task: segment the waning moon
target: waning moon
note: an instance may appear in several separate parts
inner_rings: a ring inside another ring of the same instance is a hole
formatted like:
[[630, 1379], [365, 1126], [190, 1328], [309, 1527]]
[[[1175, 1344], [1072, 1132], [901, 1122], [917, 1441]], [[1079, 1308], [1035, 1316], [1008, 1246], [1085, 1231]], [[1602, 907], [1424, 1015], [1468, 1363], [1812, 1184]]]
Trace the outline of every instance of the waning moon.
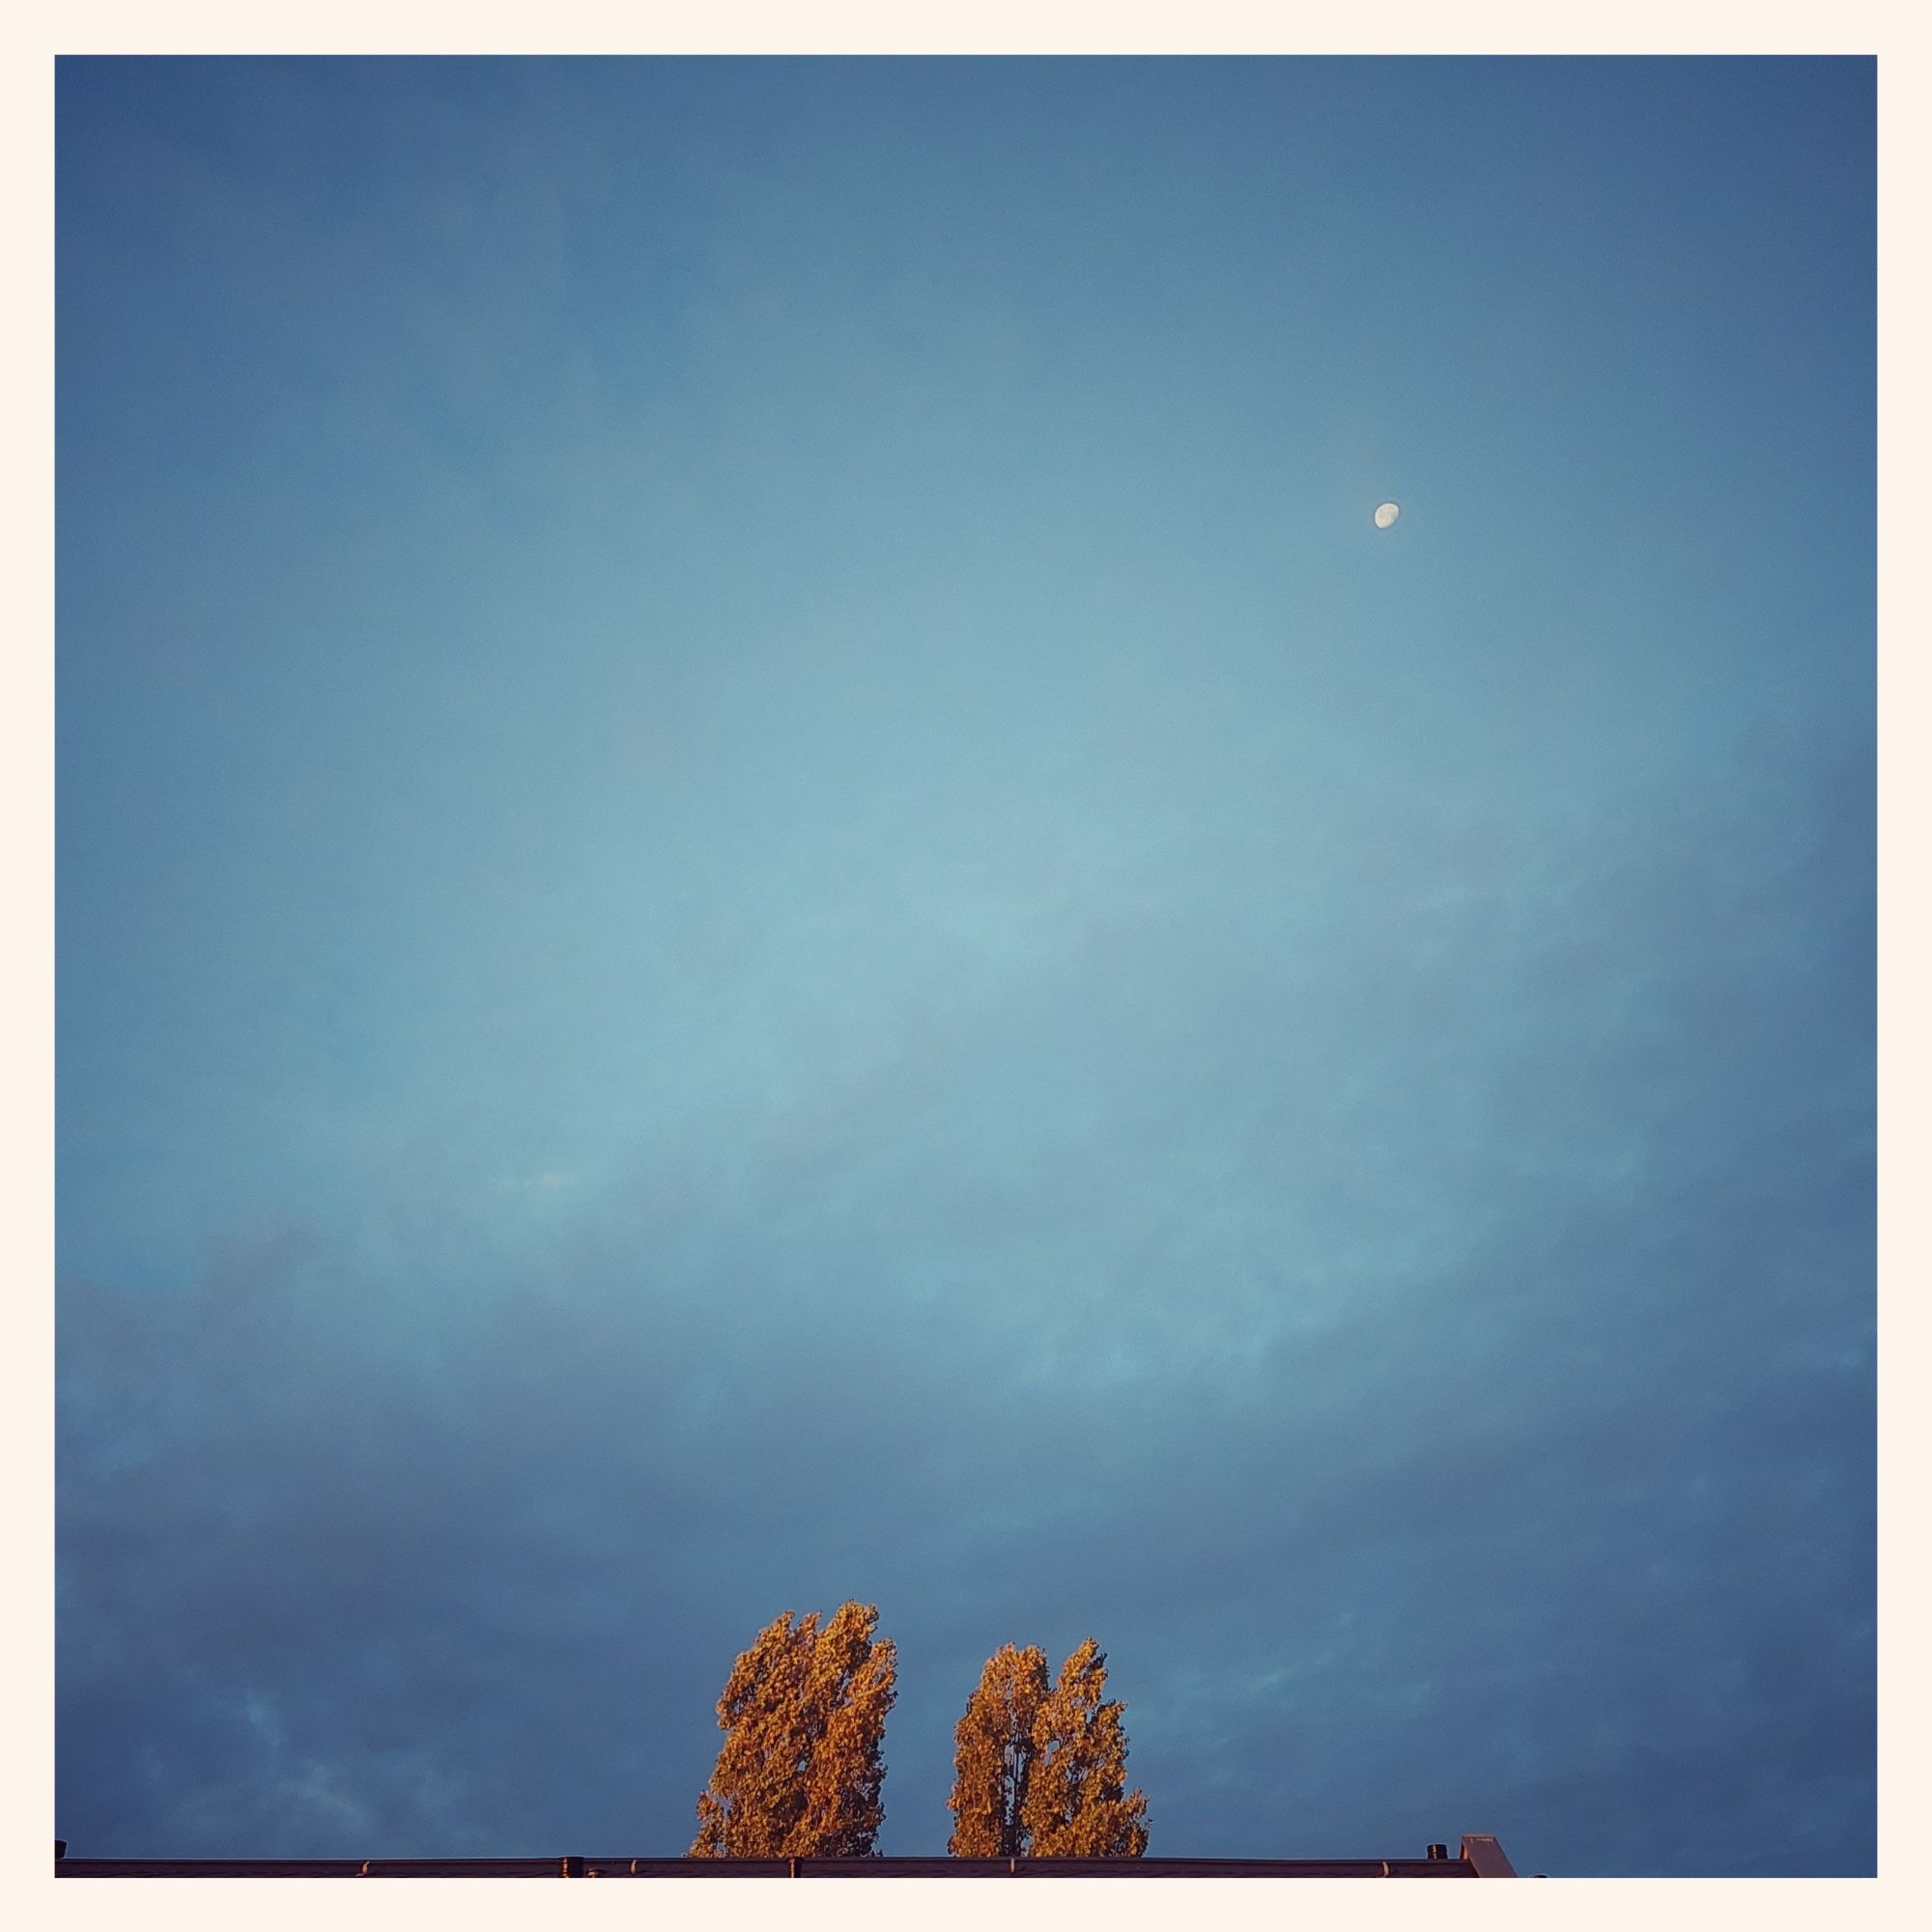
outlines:
[[1393, 502], [1382, 502], [1374, 513], [1374, 523], [1378, 529], [1385, 529], [1393, 526], [1400, 514], [1399, 506]]

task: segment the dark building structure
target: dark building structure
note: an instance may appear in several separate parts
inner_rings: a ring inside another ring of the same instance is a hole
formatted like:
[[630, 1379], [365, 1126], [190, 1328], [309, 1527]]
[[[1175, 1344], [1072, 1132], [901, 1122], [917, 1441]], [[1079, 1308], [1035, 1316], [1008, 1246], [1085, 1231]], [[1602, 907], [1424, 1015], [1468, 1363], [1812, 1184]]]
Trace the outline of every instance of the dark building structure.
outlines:
[[929, 1857], [726, 1859], [559, 1856], [530, 1859], [212, 1860], [92, 1860], [69, 1857], [64, 1840], [56, 1843], [57, 1877], [549, 1878], [1513, 1878], [1517, 1875], [1494, 1836], [1465, 1833], [1453, 1860], [1444, 1844], [1431, 1844], [1421, 1859], [1284, 1860], [1142, 1858], [1056, 1858], [971, 1859]]

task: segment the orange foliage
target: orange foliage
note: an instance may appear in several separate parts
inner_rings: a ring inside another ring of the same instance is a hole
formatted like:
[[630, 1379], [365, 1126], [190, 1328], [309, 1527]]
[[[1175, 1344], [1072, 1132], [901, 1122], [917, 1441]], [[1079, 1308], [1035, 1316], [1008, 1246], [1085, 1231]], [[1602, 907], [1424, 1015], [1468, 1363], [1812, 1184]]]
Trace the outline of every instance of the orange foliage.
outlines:
[[696, 1857], [850, 1857], [871, 1855], [882, 1817], [883, 1724], [895, 1698], [895, 1650], [891, 1640], [876, 1637], [877, 1608], [848, 1601], [820, 1629], [817, 1612], [794, 1622], [790, 1610], [778, 1617], [737, 1660], [718, 1704], [718, 1721], [725, 1736], [709, 1785], [696, 1804], [700, 1829], [690, 1850]]

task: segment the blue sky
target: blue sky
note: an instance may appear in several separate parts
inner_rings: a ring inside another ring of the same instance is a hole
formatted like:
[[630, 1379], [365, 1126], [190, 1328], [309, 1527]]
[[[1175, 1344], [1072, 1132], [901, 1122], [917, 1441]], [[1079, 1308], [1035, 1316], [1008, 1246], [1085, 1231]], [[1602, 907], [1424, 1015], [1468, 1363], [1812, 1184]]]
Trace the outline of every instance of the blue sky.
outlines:
[[1867, 61], [63, 61], [58, 75], [59, 1830], [90, 1856], [681, 1851], [717, 1741], [710, 1708], [733, 1656], [777, 1611], [875, 1601], [901, 1655], [882, 1848], [943, 1848], [952, 1722], [999, 1643], [1106, 1647], [1157, 1853], [1380, 1857], [1488, 1830], [1527, 1868], [1604, 1874], [1867, 1873], [1873, 1868], [1873, 65]]

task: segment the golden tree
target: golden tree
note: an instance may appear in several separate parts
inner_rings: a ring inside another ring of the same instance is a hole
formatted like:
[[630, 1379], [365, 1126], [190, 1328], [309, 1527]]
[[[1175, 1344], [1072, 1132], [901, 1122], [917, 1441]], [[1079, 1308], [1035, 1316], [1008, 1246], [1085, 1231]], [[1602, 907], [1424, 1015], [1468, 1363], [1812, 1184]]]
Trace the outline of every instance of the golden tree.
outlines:
[[702, 1858], [870, 1856], [882, 1817], [883, 1724], [895, 1699], [895, 1653], [892, 1640], [876, 1637], [877, 1608], [848, 1601], [821, 1628], [815, 1611], [795, 1622], [789, 1610], [775, 1620], [736, 1661], [716, 1709], [725, 1736], [709, 1784], [697, 1802], [699, 1829], [690, 1853]]
[[949, 1803], [955, 1819], [948, 1848], [950, 1855], [964, 1857], [1013, 1857], [1026, 1850], [1022, 1814], [1034, 1756], [1033, 1724], [1050, 1692], [1046, 1654], [1036, 1646], [1018, 1649], [1008, 1643], [989, 1659], [955, 1731], [955, 1783]]
[[1124, 1794], [1124, 1771], [1127, 1748], [1120, 1701], [1104, 1700], [1105, 1656], [1090, 1637], [1064, 1662], [1057, 1683], [1033, 1721], [1035, 1757], [1021, 1818], [1034, 1857], [1139, 1857], [1147, 1848], [1146, 1801], [1140, 1789]]
[[1137, 1857], [1144, 1854], [1148, 1837], [1145, 1795], [1123, 1788], [1127, 1747], [1121, 1701], [1104, 1699], [1105, 1657], [1090, 1637], [1065, 1662], [1057, 1682], [1049, 1683], [1043, 1651], [1006, 1646], [989, 1661], [955, 1732], [955, 1784], [950, 1804], [956, 1819], [949, 1849], [954, 1856]]

